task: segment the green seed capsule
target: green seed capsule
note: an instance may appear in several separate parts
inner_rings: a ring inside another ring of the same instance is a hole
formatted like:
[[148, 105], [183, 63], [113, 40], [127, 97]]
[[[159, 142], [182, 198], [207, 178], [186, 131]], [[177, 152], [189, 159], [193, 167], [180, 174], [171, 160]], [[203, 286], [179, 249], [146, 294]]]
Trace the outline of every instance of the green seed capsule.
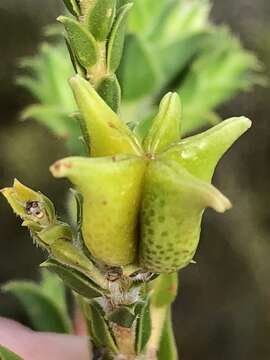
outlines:
[[206, 207], [211, 207], [220, 213], [230, 208], [230, 201], [210, 184], [214, 170], [220, 158], [239, 137], [251, 126], [251, 122], [246, 117], [228, 119], [222, 123], [203, 133], [183, 140], [177, 144], [173, 144], [155, 160], [149, 165], [146, 175], [143, 196], [141, 215], [141, 227], [140, 262], [143, 267], [154, 272], [171, 272], [181, 269], [191, 262], [195, 253], [199, 239], [202, 214]]
[[85, 244], [95, 258], [109, 265], [114, 266], [127, 265], [135, 261], [137, 250], [137, 224], [143, 177], [145, 171], [146, 161], [138, 157], [133, 156], [115, 156], [104, 158], [94, 158], [72, 157], [61, 160], [55, 163], [50, 169], [55, 177], [68, 177], [83, 195], [83, 213], [82, 232]]
[[174, 161], [161, 161], [157, 160], [151, 162], [147, 170], [146, 175], [143, 195], [141, 215], [141, 237], [139, 258], [141, 266], [150, 271], [160, 273], [168, 273], [176, 271], [188, 265], [192, 260], [196, 250], [199, 241], [201, 220], [203, 212], [206, 207], [211, 207], [219, 212], [223, 212], [231, 207], [229, 200], [224, 196], [213, 186], [196, 178], [190, 174], [180, 165]]

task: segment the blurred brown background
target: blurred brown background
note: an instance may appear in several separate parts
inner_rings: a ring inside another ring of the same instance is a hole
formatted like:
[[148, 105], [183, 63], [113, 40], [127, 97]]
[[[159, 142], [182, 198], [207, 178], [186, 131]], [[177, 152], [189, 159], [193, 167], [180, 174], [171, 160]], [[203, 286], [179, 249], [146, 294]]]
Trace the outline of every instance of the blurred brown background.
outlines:
[[[263, 360], [270, 359], [270, 258], [270, 197], [269, 186], [270, 172], [269, 168], [270, 146], [270, 89], [256, 87], [254, 91], [240, 96], [219, 110], [223, 117], [245, 114], [253, 120], [253, 129], [243, 137], [225, 157], [218, 169], [214, 182], [234, 202], [234, 209], [223, 216], [208, 212], [205, 218], [200, 246], [196, 257], [197, 263], [183, 270], [180, 275], [180, 293], [174, 309], [174, 317], [177, 339], [183, 360], [252, 360]], [[64, 145], [45, 129], [33, 122], [19, 122], [18, 115], [25, 105], [31, 103], [32, 99], [25, 91], [15, 85], [18, 59], [26, 55], [34, 54], [42, 37], [42, 29], [45, 24], [52, 22], [61, 11], [61, 0], [0, 0], [0, 187], [10, 185], [14, 177], [43, 192], [54, 199], [60, 215], [65, 211], [65, 188], [63, 182], [54, 180], [49, 173], [48, 166], [56, 159], [65, 155]], [[213, 22], [227, 23], [241, 38], [246, 47], [254, 51], [265, 66], [265, 73], [269, 78], [270, 68], [270, 2], [266, 0], [233, 0], [221, 1], [215, 0], [212, 13]], [[33, 246], [26, 231], [20, 225], [5, 202], [0, 199], [1, 250], [0, 255], [0, 283], [15, 278], [38, 278], [38, 265], [42, 260], [42, 253]], [[0, 315], [26, 321], [19, 305], [13, 298], [0, 293]]]

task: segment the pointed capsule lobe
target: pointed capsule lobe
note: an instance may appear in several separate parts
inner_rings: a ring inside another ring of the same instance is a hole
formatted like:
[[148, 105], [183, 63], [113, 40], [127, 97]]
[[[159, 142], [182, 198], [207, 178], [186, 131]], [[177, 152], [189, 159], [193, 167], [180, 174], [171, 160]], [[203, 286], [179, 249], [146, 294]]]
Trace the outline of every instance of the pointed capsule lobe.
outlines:
[[82, 193], [83, 199], [83, 214], [82, 231], [85, 244], [95, 258], [109, 265], [116, 266], [131, 264], [136, 259], [137, 243], [137, 224], [143, 177], [145, 170], [145, 161], [139, 158], [132, 156], [116, 156], [103, 158], [94, 158], [72, 157], [61, 160], [55, 163], [50, 169], [55, 177], [67, 177], [77, 188]]
[[181, 109], [181, 104], [179, 96], [177, 93], [169, 93], [165, 95], [160, 104], [159, 111], [157, 115], [154, 120], [149, 132], [144, 141], [144, 148], [147, 153], [153, 154], [157, 154], [165, 150], [171, 143], [179, 142], [181, 133], [180, 131]]
[[70, 80], [70, 84], [73, 90], [75, 98], [84, 121], [86, 130], [90, 138], [91, 156], [96, 157], [108, 156], [118, 154], [140, 154], [141, 152], [140, 146], [135, 137], [129, 129], [102, 99], [88, 82], [79, 76], [77, 75]]
[[224, 154], [239, 137], [249, 129], [251, 125], [251, 121], [244, 117], [235, 117], [224, 121], [210, 129], [200, 134], [186, 138], [178, 144], [171, 147], [161, 157], [165, 159], [172, 159], [177, 161], [193, 175], [210, 182], [217, 164], [220, 159]]
[[147, 170], [144, 187], [140, 222], [141, 226], [141, 236], [139, 256], [141, 266], [149, 271], [160, 273], [168, 273], [176, 271], [184, 267], [190, 263], [196, 251], [199, 240], [202, 214], [206, 207], [211, 207], [219, 212], [223, 212], [231, 207], [230, 201], [224, 196], [213, 186], [203, 181], [198, 179], [186, 171], [180, 164], [173, 160], [165, 161], [156, 160], [151, 162]]

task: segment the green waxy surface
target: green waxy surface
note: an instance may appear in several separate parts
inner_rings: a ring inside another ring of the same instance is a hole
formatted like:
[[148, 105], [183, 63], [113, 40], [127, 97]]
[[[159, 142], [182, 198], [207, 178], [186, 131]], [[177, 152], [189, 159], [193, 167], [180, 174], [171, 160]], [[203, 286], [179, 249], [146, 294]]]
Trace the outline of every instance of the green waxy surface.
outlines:
[[148, 270], [159, 273], [174, 272], [188, 265], [192, 260], [196, 250], [199, 241], [201, 221], [203, 210], [207, 207], [212, 207], [219, 212], [223, 212], [230, 207], [230, 201], [211, 185], [194, 177], [185, 170], [181, 165], [174, 161], [160, 161], [156, 160], [151, 162], [146, 173], [140, 219], [141, 226], [140, 259], [141, 266]]
[[85, 80], [79, 76], [75, 76], [70, 81], [77, 103], [85, 125], [85, 128], [90, 138], [91, 156], [98, 157], [119, 154], [140, 154], [141, 150], [139, 144], [132, 133], [128, 128], [96, 92], [92, 86]]
[[180, 131], [181, 109], [181, 105], [179, 96], [175, 93], [169, 93], [165, 95], [160, 104], [159, 111], [157, 115], [154, 120], [150, 130], [144, 142], [144, 148], [147, 153], [154, 154], [160, 153], [162, 151], [171, 144], [180, 140]]
[[64, 159], [57, 162], [51, 167], [52, 174], [57, 177], [68, 177], [81, 193], [83, 197], [83, 215], [82, 232], [85, 243], [92, 255], [101, 261], [109, 265], [126, 265], [131, 263], [135, 260], [137, 243], [137, 225], [139, 208], [141, 196], [142, 183], [145, 170], [145, 160], [137, 157], [125, 156], [113, 157], [103, 158], [87, 158], [73, 157]]
[[176, 145], [174, 145], [163, 154], [162, 158], [175, 160], [181, 164], [192, 174], [197, 177], [206, 181], [210, 181], [218, 161], [237, 139], [250, 128], [251, 124], [250, 120], [244, 117], [235, 117], [226, 120], [206, 131], [200, 134], [190, 137], [184, 139]]

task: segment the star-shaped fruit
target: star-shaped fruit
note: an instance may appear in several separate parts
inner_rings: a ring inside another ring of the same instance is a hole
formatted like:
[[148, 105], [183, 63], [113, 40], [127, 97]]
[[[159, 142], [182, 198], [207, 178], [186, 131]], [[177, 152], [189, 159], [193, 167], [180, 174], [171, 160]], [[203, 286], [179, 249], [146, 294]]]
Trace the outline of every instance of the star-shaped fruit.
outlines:
[[178, 95], [174, 93], [167, 94], [161, 102], [159, 111], [144, 139], [140, 140], [118, 116], [103, 101], [88, 82], [79, 76], [75, 76], [70, 82], [80, 111], [85, 140], [91, 150], [90, 157], [70, 157], [58, 161], [50, 168], [55, 177], [68, 177], [83, 195], [83, 213], [82, 232], [85, 244], [94, 257], [107, 265], [120, 266], [136, 263], [145, 270], [158, 273], [175, 272], [192, 262], [199, 240], [202, 215], [206, 207], [210, 207], [221, 213], [231, 207], [231, 202], [211, 184], [212, 175], [219, 160], [235, 141], [251, 126], [251, 121], [244, 117], [232, 118], [200, 134], [181, 140], [181, 104]]

